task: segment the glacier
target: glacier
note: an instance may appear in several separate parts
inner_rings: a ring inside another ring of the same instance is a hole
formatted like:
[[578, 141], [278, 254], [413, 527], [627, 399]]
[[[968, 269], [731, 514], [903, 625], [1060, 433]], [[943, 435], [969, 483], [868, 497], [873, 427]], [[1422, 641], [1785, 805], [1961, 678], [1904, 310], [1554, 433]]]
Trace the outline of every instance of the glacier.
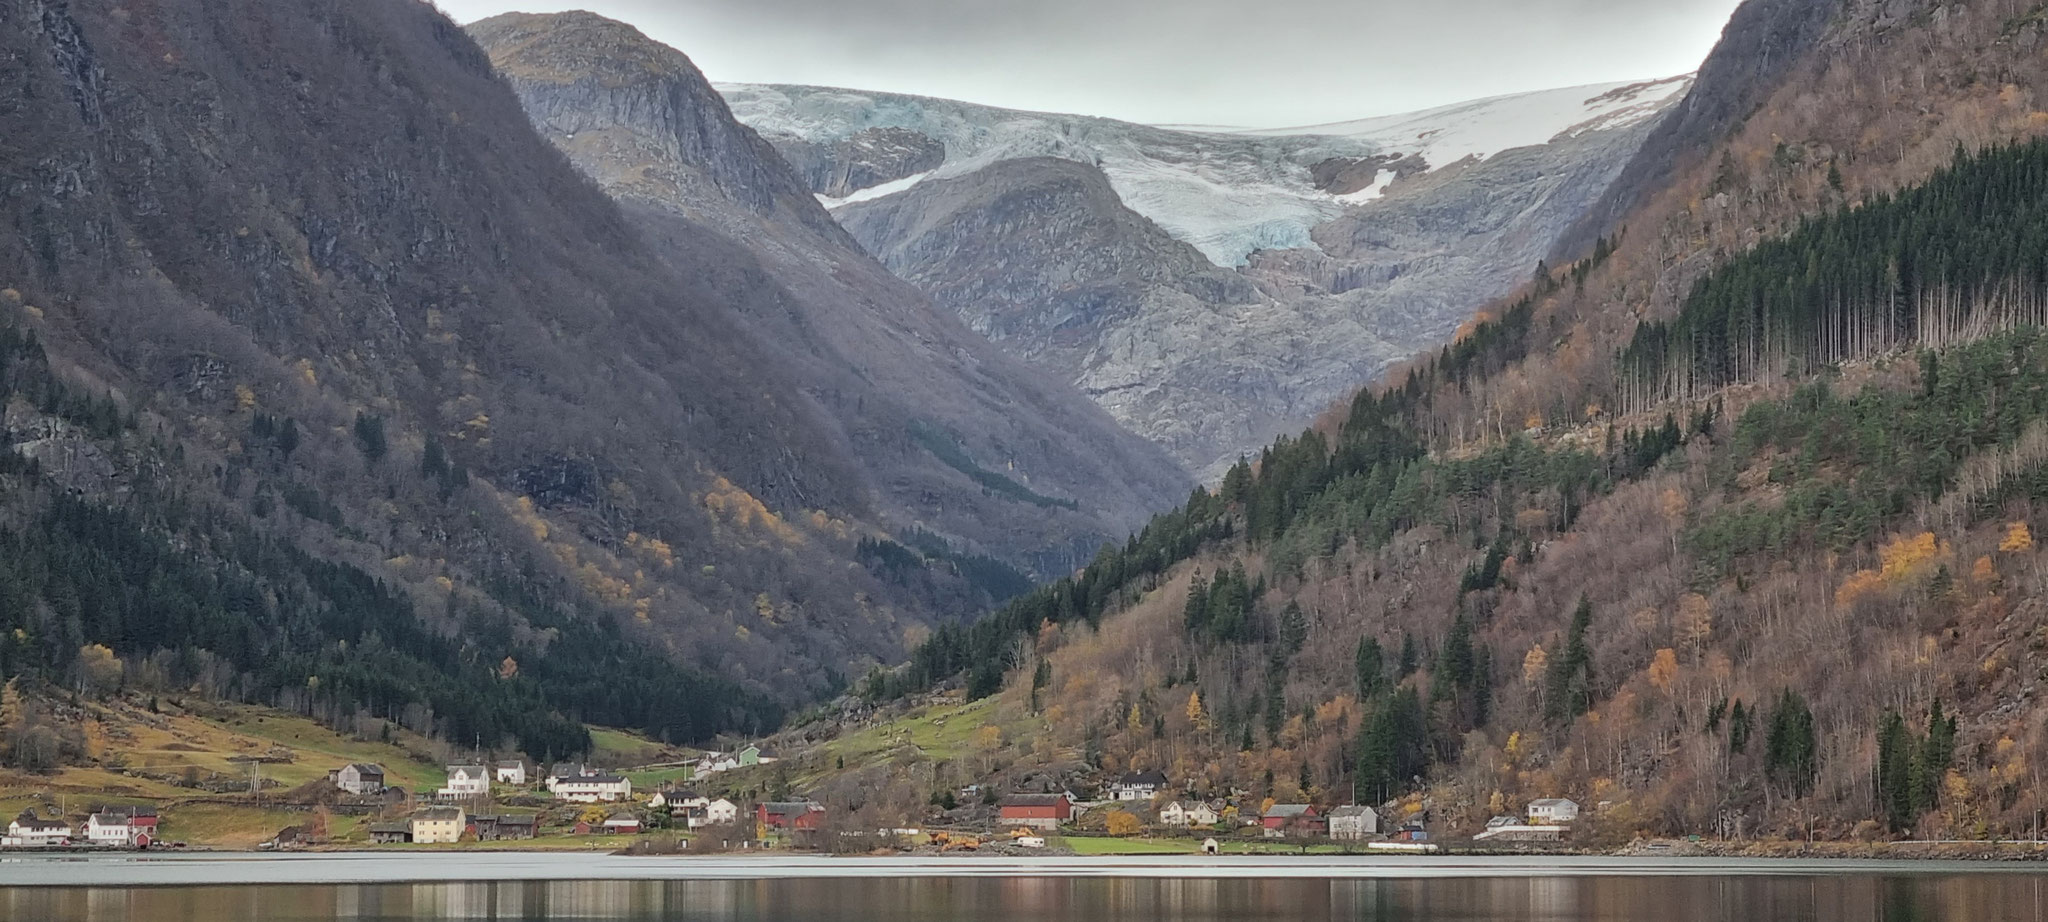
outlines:
[[771, 139], [781, 136], [819, 143], [839, 142], [871, 129], [908, 129], [943, 143], [946, 158], [939, 168], [823, 201], [829, 208], [899, 194], [922, 180], [966, 175], [1001, 161], [1056, 156], [1102, 169], [1124, 204], [1223, 268], [1243, 268], [1257, 251], [1313, 248], [1313, 228], [1398, 191], [1399, 174], [1384, 169], [1365, 190], [1339, 195], [1319, 189], [1311, 169], [1323, 161], [1418, 158], [1432, 171], [1589, 131], [1622, 128], [1654, 116], [1691, 83], [1690, 76], [1651, 81], [1607, 83], [1503, 96], [1410, 113], [1301, 127], [1268, 129], [1168, 128], [1086, 116], [1009, 110], [935, 98], [834, 88], [753, 84], [716, 84], [738, 119]]

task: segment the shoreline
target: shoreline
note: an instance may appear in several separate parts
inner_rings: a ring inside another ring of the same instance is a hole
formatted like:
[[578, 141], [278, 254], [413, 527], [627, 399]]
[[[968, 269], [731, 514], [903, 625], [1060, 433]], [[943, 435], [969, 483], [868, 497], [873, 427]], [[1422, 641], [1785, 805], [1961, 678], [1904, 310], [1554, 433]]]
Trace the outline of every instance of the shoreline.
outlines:
[[1710, 856], [1461, 855], [1036, 857], [1024, 858], [940, 856], [839, 857], [790, 855], [659, 857], [537, 852], [465, 853], [309, 852], [284, 853], [105, 854], [92, 856], [32, 856], [0, 860], [0, 888], [49, 888], [521, 883], [549, 881], [707, 881], [842, 878], [1289, 879], [1361, 880], [1382, 879], [1747, 876], [1934, 876], [1964, 874], [2048, 874], [2029, 862], [1919, 859], [1714, 857]]

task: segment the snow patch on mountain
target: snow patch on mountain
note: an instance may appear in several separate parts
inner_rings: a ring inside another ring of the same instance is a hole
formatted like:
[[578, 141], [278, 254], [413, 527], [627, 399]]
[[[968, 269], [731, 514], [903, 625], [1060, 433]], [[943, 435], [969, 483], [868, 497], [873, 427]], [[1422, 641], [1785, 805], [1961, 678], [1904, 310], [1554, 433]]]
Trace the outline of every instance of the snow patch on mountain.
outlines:
[[1398, 171], [1382, 170], [1377, 173], [1373, 182], [1365, 188], [1353, 193], [1336, 196], [1336, 200], [1347, 205], [1361, 205], [1378, 199], [1383, 196], [1393, 181], [1398, 178]]
[[844, 197], [835, 198], [820, 194], [816, 198], [829, 209], [880, 198], [906, 191], [932, 175], [936, 171], [924, 171], [911, 175], [856, 191]]
[[1690, 75], [1655, 81], [1603, 84], [1524, 93], [1472, 101], [1411, 113], [1317, 125], [1238, 132], [1258, 136], [1327, 135], [1365, 141], [1389, 153], [1422, 155], [1434, 169], [1470, 158], [1485, 159], [1509, 149], [1546, 144], [1561, 137], [1575, 137], [1589, 131], [1628, 127], [1661, 112], [1672, 99], [1692, 85]]
[[778, 136], [832, 144], [872, 128], [912, 130], [945, 145], [946, 159], [940, 168], [826, 200], [828, 207], [894, 195], [926, 179], [959, 177], [1004, 160], [1054, 156], [1101, 168], [1125, 204], [1222, 267], [1240, 267], [1258, 250], [1312, 248], [1311, 229], [1388, 194], [1395, 176], [1384, 170], [1367, 189], [1338, 197], [1318, 188], [1310, 169], [1321, 161], [1421, 154], [1432, 169], [1588, 131], [1625, 127], [1660, 112], [1691, 78], [1643, 83], [1615, 83], [1506, 96], [1410, 114], [1293, 129], [1192, 131], [1135, 124], [1094, 117], [1017, 111], [940, 99], [820, 87], [718, 84], [737, 118], [773, 140]]

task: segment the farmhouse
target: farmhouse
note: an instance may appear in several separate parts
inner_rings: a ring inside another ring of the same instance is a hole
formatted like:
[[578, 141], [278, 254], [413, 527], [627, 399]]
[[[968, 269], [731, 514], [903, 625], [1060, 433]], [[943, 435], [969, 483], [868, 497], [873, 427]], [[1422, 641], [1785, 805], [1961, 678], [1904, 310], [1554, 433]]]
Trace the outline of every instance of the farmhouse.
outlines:
[[459, 841], [467, 825], [464, 811], [459, 807], [431, 807], [420, 811], [411, 818], [412, 841], [416, 843], [454, 843]]
[[[705, 820], [701, 826], [730, 826], [739, 822], [739, 805], [722, 797], [705, 805]], [[690, 828], [696, 828], [696, 816], [693, 812], [690, 816]]]
[[490, 792], [490, 776], [487, 769], [480, 765], [447, 766], [448, 781], [442, 788], [436, 791], [436, 797], [445, 800], [464, 799], [487, 796]]
[[586, 770], [582, 773], [550, 779], [549, 789], [558, 799], [574, 802], [615, 802], [628, 799], [631, 795], [631, 781], [622, 775]]
[[527, 784], [527, 772], [526, 763], [522, 760], [508, 760], [497, 762], [495, 768], [495, 778], [498, 783], [517, 786], [523, 786]]
[[674, 788], [666, 788], [653, 794], [649, 799], [649, 806], [658, 809], [668, 809], [673, 816], [684, 816], [691, 810], [705, 808], [710, 804], [709, 799], [694, 791]]
[[1372, 807], [1359, 805], [1337, 807], [1328, 814], [1328, 830], [1330, 838], [1342, 841], [1362, 841], [1378, 833], [1378, 815]]
[[640, 819], [635, 815], [628, 813], [620, 813], [607, 818], [604, 822], [602, 828], [604, 833], [608, 835], [636, 835], [641, 832], [642, 826]]
[[999, 807], [999, 818], [1002, 825], [1047, 830], [1055, 830], [1072, 817], [1072, 802], [1063, 794], [1017, 794], [1003, 798]]
[[86, 838], [92, 845], [110, 847], [128, 847], [136, 844], [137, 831], [126, 814], [102, 811], [93, 813], [86, 824]]
[[1558, 825], [1569, 824], [1576, 821], [1580, 813], [1580, 806], [1575, 802], [1568, 799], [1556, 798], [1546, 798], [1531, 801], [1527, 808], [1527, 816], [1531, 825]]
[[1200, 801], [1174, 801], [1159, 810], [1159, 821], [1162, 825], [1186, 827], [1201, 826], [1213, 826], [1219, 819], [1218, 813], [1207, 803]]
[[0, 845], [12, 847], [44, 847], [69, 845], [73, 831], [69, 824], [60, 820], [47, 820], [39, 818], [31, 811], [25, 811], [10, 823], [4, 840], [0, 840]]
[[329, 773], [329, 780], [344, 792], [357, 795], [375, 795], [381, 793], [385, 787], [386, 776], [381, 766], [365, 763], [350, 763]]
[[1139, 773], [1135, 772], [1124, 775], [1109, 786], [1109, 799], [1121, 801], [1138, 801], [1149, 800], [1158, 795], [1168, 785], [1164, 773], [1157, 771]]

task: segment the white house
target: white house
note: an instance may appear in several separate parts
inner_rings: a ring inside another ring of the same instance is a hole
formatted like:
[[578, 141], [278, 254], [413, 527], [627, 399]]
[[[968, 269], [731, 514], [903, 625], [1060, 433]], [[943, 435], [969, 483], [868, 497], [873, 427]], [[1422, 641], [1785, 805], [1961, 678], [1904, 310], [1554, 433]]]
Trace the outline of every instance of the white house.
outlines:
[[1220, 818], [1213, 808], [1201, 801], [1176, 801], [1168, 804], [1159, 811], [1159, 820], [1162, 825], [1187, 827], [1200, 826], [1213, 826]]
[[736, 804], [724, 797], [711, 801], [703, 808], [705, 823], [709, 825], [731, 825], [737, 822], [738, 809]]
[[1328, 814], [1328, 832], [1331, 839], [1343, 841], [1360, 841], [1378, 833], [1378, 815], [1371, 807], [1359, 805], [1337, 807]]
[[674, 815], [681, 816], [692, 810], [702, 809], [709, 805], [709, 799], [695, 792], [686, 790], [662, 790], [654, 793], [649, 799], [649, 806], [658, 809], [666, 808]]
[[558, 799], [574, 802], [615, 802], [631, 798], [631, 781], [624, 776], [605, 772], [588, 773], [550, 779], [549, 789]]
[[1559, 798], [1545, 798], [1531, 801], [1527, 808], [1527, 815], [1531, 825], [1556, 825], [1569, 824], [1576, 821], [1580, 813], [1580, 806], [1572, 800]]
[[101, 811], [91, 815], [86, 826], [87, 840], [95, 846], [126, 847], [136, 844], [137, 828], [126, 813], [111, 811]]
[[486, 796], [490, 793], [491, 780], [489, 771], [481, 765], [447, 766], [448, 782], [435, 793], [443, 799], [461, 799]]
[[737, 754], [718, 752], [709, 752], [700, 758], [694, 767], [694, 774], [698, 777], [708, 776], [741, 767], [741, 762]]
[[410, 818], [412, 841], [416, 843], [454, 843], [460, 841], [467, 825], [467, 818], [463, 809], [459, 807], [431, 807], [416, 813]]
[[59, 820], [47, 820], [38, 818], [31, 809], [22, 813], [10, 823], [4, 840], [0, 840], [0, 845], [11, 847], [45, 847], [66, 845], [70, 843], [73, 831], [69, 824]]
[[385, 787], [385, 772], [379, 765], [365, 763], [350, 763], [329, 773], [329, 778], [340, 790], [357, 795], [373, 795], [381, 793]]
[[523, 760], [498, 761], [495, 768], [495, 778], [498, 783], [519, 786], [527, 785], [527, 774], [526, 765]]
[[1109, 790], [1110, 799], [1121, 801], [1135, 801], [1150, 800], [1167, 787], [1167, 779], [1161, 771], [1126, 774], [1110, 785]]

